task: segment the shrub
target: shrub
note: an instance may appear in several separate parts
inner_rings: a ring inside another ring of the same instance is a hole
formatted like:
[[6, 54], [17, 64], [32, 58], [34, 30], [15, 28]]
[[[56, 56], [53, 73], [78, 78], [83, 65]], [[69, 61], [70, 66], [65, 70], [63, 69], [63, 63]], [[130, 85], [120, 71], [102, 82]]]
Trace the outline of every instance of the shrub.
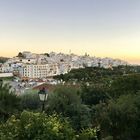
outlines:
[[25, 112], [22, 112], [20, 117], [19, 119], [14, 116], [11, 116], [6, 123], [2, 124], [0, 127], [0, 139], [5, 140], [20, 140], [18, 139], [25, 140], [66, 140], [73, 140], [75, 137], [74, 131], [71, 127], [67, 121], [68, 120], [63, 119], [57, 115], [46, 116], [44, 113], [36, 113], [24, 111]]

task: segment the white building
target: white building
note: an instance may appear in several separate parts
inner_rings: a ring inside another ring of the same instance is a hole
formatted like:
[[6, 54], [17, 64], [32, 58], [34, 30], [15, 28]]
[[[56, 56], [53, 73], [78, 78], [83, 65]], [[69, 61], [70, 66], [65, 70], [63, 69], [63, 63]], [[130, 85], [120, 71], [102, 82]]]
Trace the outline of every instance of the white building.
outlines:
[[20, 73], [21, 77], [26, 77], [34, 79], [37, 78], [45, 78], [51, 76], [57, 75], [59, 73], [58, 66], [57, 64], [34, 64], [30, 65], [29, 64], [25, 65], [25, 66], [21, 68]]
[[13, 67], [12, 69], [11, 64], [10, 64], [4, 63], [6, 64], [2, 64], [0, 68], [0, 72], [5, 73], [13, 72]]
[[13, 73], [0, 73], [0, 78], [5, 77], [12, 77], [13, 75]]
[[128, 64], [124, 61], [117, 59], [105, 58], [91, 57], [87, 55], [85, 56], [80, 56], [73, 54], [69, 54], [71, 55], [60, 53], [56, 53], [52, 52], [47, 55], [41, 54], [34, 54], [30, 52], [23, 52], [24, 58], [16, 57], [9, 59], [5, 63], [0, 65], [0, 72], [7, 72], [20, 73], [21, 77], [38, 78], [45, 78], [49, 76], [53, 76], [67, 73], [72, 69], [77, 69], [87, 67], [98, 67], [100, 63], [100, 65], [101, 67], [108, 68], [111, 66], [127, 65], [125, 64]]
[[37, 60], [32, 58], [30, 59], [24, 58], [26, 59], [20, 59], [16, 62], [18, 62], [26, 64], [34, 64], [38, 61]]

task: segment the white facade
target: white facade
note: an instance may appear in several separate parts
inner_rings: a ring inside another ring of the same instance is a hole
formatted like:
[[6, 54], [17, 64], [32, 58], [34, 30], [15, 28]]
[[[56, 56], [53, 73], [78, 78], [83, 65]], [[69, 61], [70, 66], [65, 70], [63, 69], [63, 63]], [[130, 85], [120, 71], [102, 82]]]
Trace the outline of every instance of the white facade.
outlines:
[[5, 64], [7, 63], [3, 64], [2, 64], [0, 68], [0, 72], [5, 73], [13, 72], [13, 69], [10, 64]]
[[45, 78], [49, 76], [53, 76], [58, 74], [58, 65], [54, 64], [53, 65], [51, 64], [47, 64], [41, 65], [43, 64], [39, 64], [35, 65], [25, 65], [22, 69], [21, 67], [20, 73], [21, 77], [26, 77], [35, 79], [33, 78]]
[[75, 69], [82, 68], [82, 66], [80, 65], [72, 65], [72, 63], [60, 63], [62, 64], [55, 63], [52, 63], [48, 64], [27, 64], [20, 68], [20, 76], [23, 77], [34, 78], [32, 79], [39, 78], [46, 78], [46, 77], [58, 75], [68, 73], [71, 69]]
[[13, 73], [0, 73], [0, 77], [2, 78], [3, 77], [12, 77], [13, 75]]
[[18, 62], [28, 64], [34, 64], [38, 61], [35, 59], [19, 59]]

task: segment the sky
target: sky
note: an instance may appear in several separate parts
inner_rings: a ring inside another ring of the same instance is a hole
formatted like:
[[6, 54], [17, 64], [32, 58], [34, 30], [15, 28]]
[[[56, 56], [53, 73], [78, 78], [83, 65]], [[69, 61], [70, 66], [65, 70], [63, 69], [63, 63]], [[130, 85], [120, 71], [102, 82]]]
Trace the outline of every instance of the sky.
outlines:
[[55, 52], [60, 52], [67, 53], [71, 52], [79, 55], [83, 55], [87, 52], [90, 56], [120, 58], [127, 61], [131, 63], [135, 63], [140, 64], [140, 0], [0, 0], [0, 56], [12, 57], [23, 51], [30, 51], [36, 53], [42, 53], [54, 51]]

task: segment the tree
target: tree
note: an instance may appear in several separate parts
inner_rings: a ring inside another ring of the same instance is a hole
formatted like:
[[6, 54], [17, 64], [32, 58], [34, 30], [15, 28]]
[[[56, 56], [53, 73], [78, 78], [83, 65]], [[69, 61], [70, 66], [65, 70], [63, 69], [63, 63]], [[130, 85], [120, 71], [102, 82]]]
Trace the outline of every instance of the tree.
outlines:
[[[96, 106], [96, 111], [95, 116], [96, 114], [96, 119], [100, 125], [101, 127], [102, 135], [105, 136], [113, 136], [113, 140], [125, 140], [132, 139], [139, 140], [140, 138], [140, 131], [139, 127], [140, 121], [140, 102], [140, 94], [134, 95], [128, 94], [130, 95], [123, 95], [119, 97], [116, 101], [112, 100], [109, 101], [109, 104], [100, 104]], [[95, 121], [95, 118], [94, 119]]]
[[4, 57], [0, 57], [0, 63], [5, 63], [9, 58]]
[[25, 112], [22, 112], [19, 118], [14, 117], [16, 116], [11, 116], [7, 121], [7, 122], [0, 125], [0, 139], [3, 140], [46, 140], [75, 140], [75, 133], [74, 131], [66, 119], [62, 118], [57, 115], [46, 116], [44, 113], [36, 113], [24, 111]]
[[40, 102], [39, 97], [37, 92], [32, 90], [28, 90], [28, 92], [27, 90], [25, 94], [24, 92], [24, 94], [20, 96], [21, 101], [20, 102], [22, 109], [24, 109], [29, 110], [27, 109], [32, 110], [36, 110], [40, 108]]
[[127, 95], [129, 93], [136, 94], [140, 89], [140, 74], [129, 74], [131, 75], [127, 75], [119, 77], [120, 78], [115, 79], [111, 85], [111, 89], [110, 96], [115, 97], [113, 98], [117, 98], [121, 95]]
[[99, 87], [93, 86], [88, 86], [84, 85], [83, 87], [82, 85], [81, 96], [82, 100], [84, 104], [89, 105], [95, 105], [100, 103], [101, 102], [107, 102], [107, 101], [109, 98], [106, 88], [98, 86]]
[[20, 51], [18, 54], [18, 57], [23, 58], [25, 57]]
[[54, 111], [58, 112], [58, 113], [62, 112], [60, 113], [65, 114], [68, 109], [71, 105], [76, 105], [81, 103], [80, 96], [78, 96], [77, 91], [77, 90], [71, 87], [64, 86], [60, 86], [58, 87], [49, 95], [48, 104], [48, 108], [51, 112], [51, 110]]
[[0, 139], [3, 140], [98, 140], [97, 137], [97, 132], [96, 128], [91, 128], [83, 129], [79, 132], [76, 132], [71, 126], [67, 119], [62, 117], [55, 114], [47, 116], [45, 113], [36, 113], [24, 111], [21, 114], [18, 118], [13, 115], [4, 123], [0, 125]]
[[17, 94], [16, 96], [11, 90], [11, 87], [7, 84], [3, 84], [2, 80], [0, 83], [0, 118], [3, 120], [7, 119], [11, 114], [17, 113], [19, 108], [20, 108], [20, 100], [18, 96], [17, 98]]
[[65, 117], [68, 117], [72, 125], [75, 129], [80, 130], [82, 128], [86, 128], [90, 126], [91, 126], [91, 118], [90, 111], [89, 107], [83, 104], [81, 104], [81, 100], [79, 94], [78, 96], [77, 90], [71, 87], [65, 87], [61, 86], [63, 87], [59, 87], [54, 91], [55, 92], [51, 94], [48, 99], [48, 108], [46, 110], [47, 114], [49, 112], [51, 115], [54, 112], [58, 112], [56, 113], [61, 114]]
[[45, 56], [50, 57], [50, 54], [48, 53], [44, 53], [44, 55], [47, 55]]
[[90, 128], [82, 130], [81, 129], [81, 134], [80, 132], [78, 139], [76, 140], [99, 140], [97, 137], [97, 130], [95, 129]]

